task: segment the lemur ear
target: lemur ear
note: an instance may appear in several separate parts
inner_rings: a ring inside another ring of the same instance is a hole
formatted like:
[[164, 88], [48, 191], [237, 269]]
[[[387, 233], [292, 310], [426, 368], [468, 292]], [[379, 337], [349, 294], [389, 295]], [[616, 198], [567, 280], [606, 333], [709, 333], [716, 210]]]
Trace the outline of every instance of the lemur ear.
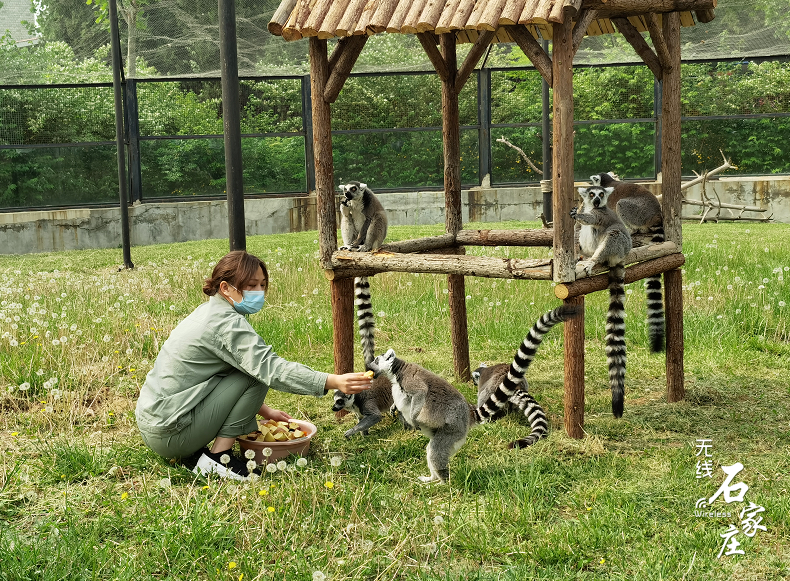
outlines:
[[360, 189], [367, 189], [367, 184], [364, 183], [360, 183], [359, 185]]
[[393, 358], [395, 357], [395, 353], [393, 349], [391, 348], [384, 354], [385, 358]]
[[578, 187], [578, 192], [580, 196], [584, 198], [586, 193], [587, 188], [583, 187]]
[[345, 193], [346, 189], [346, 186], [342, 184], [341, 183], [338, 187], [340, 192], [341, 192]]
[[600, 176], [599, 174], [595, 174], [590, 176], [590, 182], [594, 185], [600, 185]]
[[609, 187], [605, 188], [607, 195], [611, 195], [614, 190], [614, 187]]

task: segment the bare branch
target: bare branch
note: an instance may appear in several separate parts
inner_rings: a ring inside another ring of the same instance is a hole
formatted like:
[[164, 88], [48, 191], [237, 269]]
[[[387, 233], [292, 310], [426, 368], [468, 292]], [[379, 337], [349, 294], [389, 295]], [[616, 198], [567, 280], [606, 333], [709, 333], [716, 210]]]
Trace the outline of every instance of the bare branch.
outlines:
[[516, 150], [531, 168], [535, 172], [540, 175], [543, 175], [543, 171], [536, 167], [535, 165], [525, 153], [522, 149], [516, 146], [509, 141], [503, 136], [496, 140]]

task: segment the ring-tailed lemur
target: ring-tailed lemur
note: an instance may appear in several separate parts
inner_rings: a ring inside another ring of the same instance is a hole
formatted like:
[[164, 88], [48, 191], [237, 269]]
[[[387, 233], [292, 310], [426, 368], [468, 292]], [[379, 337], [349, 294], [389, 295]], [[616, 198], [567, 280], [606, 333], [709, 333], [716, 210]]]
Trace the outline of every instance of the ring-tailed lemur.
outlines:
[[[590, 176], [591, 183], [604, 187], [613, 187], [614, 189], [607, 202], [608, 206], [615, 211], [624, 223], [630, 228], [632, 233], [650, 233], [652, 243], [662, 243], [666, 240], [661, 206], [657, 198], [646, 188], [638, 184], [622, 182], [610, 172]], [[645, 278], [646, 296], [647, 328], [651, 352], [662, 352], [665, 347], [665, 319], [660, 274]]]
[[630, 232], [616, 212], [607, 206], [607, 200], [614, 189], [610, 187], [591, 186], [587, 188], [580, 187], [578, 191], [584, 201], [583, 214], [573, 208], [570, 212], [571, 217], [582, 225], [579, 237], [581, 251], [587, 259], [579, 263], [588, 276], [596, 264], [608, 266], [609, 307], [606, 322], [606, 352], [608, 361], [610, 385], [612, 393], [612, 410], [615, 417], [622, 417], [624, 405], [624, 381], [626, 366], [624, 291], [624, 258], [632, 248]]
[[[528, 385], [526, 378], [522, 378], [521, 385], [517, 387], [514, 394], [508, 398], [508, 403], [490, 419], [494, 421], [508, 414], [517, 410], [525, 416], [531, 425], [531, 432], [528, 437], [519, 439], [509, 443], [509, 448], [523, 448], [531, 445], [547, 435], [548, 429], [548, 421], [542, 407], [528, 392]], [[478, 406], [482, 405], [504, 379], [510, 367], [506, 362], [490, 366], [482, 363], [472, 374], [473, 380], [478, 389]]]
[[340, 249], [363, 252], [378, 250], [386, 237], [388, 222], [386, 212], [378, 199], [366, 184], [351, 180], [348, 184], [338, 186], [342, 193], [340, 204], [341, 216], [341, 233], [344, 244]]
[[426, 451], [430, 476], [418, 477], [423, 482], [441, 481], [446, 482], [449, 478], [449, 460], [462, 446], [472, 425], [491, 420], [515, 393], [545, 334], [551, 327], [577, 314], [579, 310], [573, 307], [563, 306], [543, 315], [534, 325], [520, 347], [506, 375], [484, 403], [477, 408], [469, 404], [463, 395], [445, 379], [416, 364], [406, 362], [398, 358], [392, 349], [374, 359], [368, 366], [377, 377], [383, 375], [391, 381], [394, 402], [405, 423], [418, 429], [430, 439]]
[[[344, 436], [348, 438], [361, 431], [363, 435], [368, 435], [369, 428], [381, 421], [385, 413], [391, 411], [393, 404], [391, 384], [387, 378], [382, 376], [374, 378], [370, 389], [354, 394], [345, 394], [339, 390], [335, 390], [332, 411], [339, 412], [346, 410], [354, 413], [359, 420], [357, 425], [345, 432]], [[355, 281], [355, 299], [360, 336], [363, 350], [363, 356], [366, 366], [373, 360], [375, 347], [374, 338], [374, 321], [370, 296], [370, 289], [367, 277], [357, 277]]]
[[[342, 193], [340, 204], [341, 216], [341, 234], [344, 245], [340, 248], [355, 251], [378, 250], [383, 242], [387, 231], [387, 217], [383, 207], [370, 189], [363, 183], [353, 181], [339, 187]], [[359, 419], [358, 425], [344, 433], [347, 438], [360, 431], [366, 436], [370, 427], [381, 421], [383, 414], [391, 409], [393, 403], [389, 381], [374, 380], [370, 389], [353, 395], [347, 395], [335, 389], [332, 411], [338, 412], [345, 410], [352, 411]], [[374, 357], [374, 321], [368, 277], [358, 277], [354, 280], [358, 325], [364, 361], [367, 366]]]

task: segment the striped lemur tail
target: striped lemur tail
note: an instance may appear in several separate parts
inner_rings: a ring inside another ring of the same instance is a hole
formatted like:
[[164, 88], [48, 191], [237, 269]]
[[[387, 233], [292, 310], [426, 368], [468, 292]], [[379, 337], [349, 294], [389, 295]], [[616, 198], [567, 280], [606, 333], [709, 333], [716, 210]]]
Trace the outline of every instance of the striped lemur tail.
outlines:
[[521, 438], [514, 441], [509, 444], [509, 448], [523, 448], [532, 445], [547, 434], [548, 430], [548, 421], [543, 409], [537, 401], [526, 391], [522, 390], [518, 390], [509, 400], [512, 404], [518, 407], [527, 418], [532, 428], [531, 433], [525, 438]]
[[[646, 296], [647, 324], [647, 330], [651, 353], [664, 351], [665, 345], [665, 317], [663, 303], [661, 277], [660, 275], [645, 278]], [[662, 243], [666, 240], [663, 225], [660, 221], [657, 225], [650, 227], [650, 232], [652, 235], [651, 243]]]
[[605, 348], [609, 371], [609, 377], [612, 395], [612, 411], [614, 416], [618, 418], [623, 415], [624, 405], [624, 382], [626, 366], [625, 322], [624, 299], [625, 295], [624, 284], [625, 267], [622, 263], [610, 268], [608, 275], [609, 301], [609, 308], [607, 313], [605, 329]]
[[368, 277], [357, 277], [354, 281], [355, 303], [357, 310], [357, 314], [359, 333], [361, 341], [364, 361], [366, 365], [372, 361], [375, 357], [374, 352], [375, 347], [374, 338], [374, 330], [375, 324], [373, 314], [371, 301], [370, 286], [368, 281]]
[[[505, 376], [490, 397], [477, 408], [472, 411], [473, 418], [476, 423], [482, 423], [491, 420], [501, 408], [505, 406], [511, 397], [515, 394], [545, 335], [552, 327], [581, 313], [580, 309], [574, 306], [564, 305], [542, 315], [530, 330], [522, 342]], [[547, 426], [545, 415], [540, 407], [534, 399], [528, 396], [540, 412], [534, 417], [537, 423], [533, 425], [533, 431], [525, 441], [533, 437], [535, 441], [541, 437], [540, 416], [542, 416], [542, 429], [544, 434]], [[525, 411], [527, 416], [532, 424], [532, 417]]]

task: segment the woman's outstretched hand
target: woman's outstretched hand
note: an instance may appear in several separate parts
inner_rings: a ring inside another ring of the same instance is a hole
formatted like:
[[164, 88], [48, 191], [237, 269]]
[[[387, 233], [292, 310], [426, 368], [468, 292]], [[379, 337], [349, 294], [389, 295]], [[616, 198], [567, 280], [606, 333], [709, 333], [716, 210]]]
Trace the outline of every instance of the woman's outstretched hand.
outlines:
[[354, 394], [371, 388], [371, 379], [363, 372], [353, 372], [340, 375], [329, 374], [326, 383], [326, 388], [331, 390], [335, 389], [347, 394]]

